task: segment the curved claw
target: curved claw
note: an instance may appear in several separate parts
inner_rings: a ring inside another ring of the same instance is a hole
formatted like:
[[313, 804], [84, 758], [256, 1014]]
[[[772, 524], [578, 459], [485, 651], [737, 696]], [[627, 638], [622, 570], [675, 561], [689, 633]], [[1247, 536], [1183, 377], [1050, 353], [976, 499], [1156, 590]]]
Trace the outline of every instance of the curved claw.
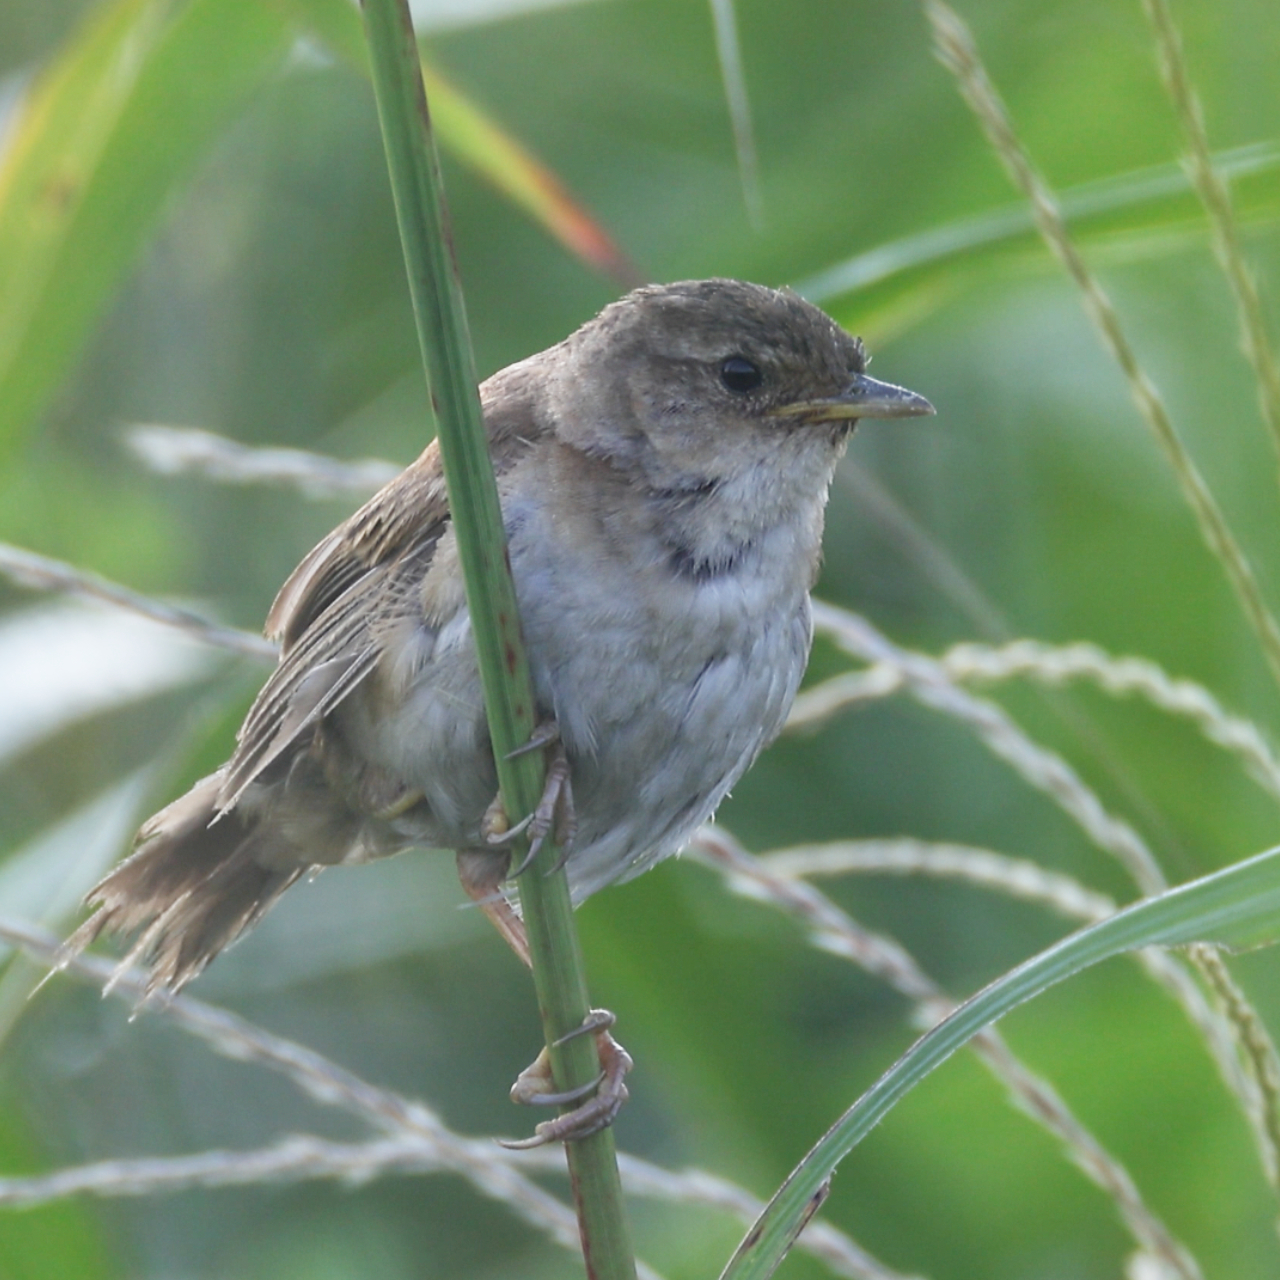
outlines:
[[[590, 1009], [579, 1026], [571, 1030], [553, 1042], [553, 1047], [559, 1047], [580, 1036], [607, 1030], [616, 1024], [617, 1016], [608, 1009]], [[621, 1050], [614, 1041], [614, 1048]]]
[[[544, 837], [539, 835], [534, 837], [530, 842], [529, 847], [523, 859], [508, 875], [507, 879], [517, 879], [530, 867], [540, 851]], [[528, 823], [530, 819], [526, 819], [524, 825]]]
[[481, 820], [480, 833], [485, 847], [497, 849], [508, 848], [525, 832], [534, 820], [534, 815], [530, 814], [512, 827], [501, 796], [497, 793], [489, 804]]
[[540, 723], [535, 727], [528, 740], [508, 753], [506, 758], [510, 760], [515, 759], [532, 752], [559, 742], [560, 738], [558, 725], [555, 720], [548, 720]]
[[555, 1042], [560, 1044], [580, 1034], [595, 1034], [602, 1070], [593, 1082], [569, 1091], [553, 1092], [549, 1058], [545, 1049], [517, 1080], [510, 1093], [514, 1101], [529, 1104], [565, 1105], [591, 1094], [581, 1105], [555, 1118], [537, 1124], [533, 1137], [517, 1141], [500, 1141], [508, 1149], [527, 1149], [562, 1141], [575, 1141], [591, 1136], [610, 1125], [629, 1096], [624, 1078], [634, 1065], [631, 1057], [606, 1030], [615, 1023], [614, 1015], [606, 1010], [590, 1010], [582, 1025]]
[[[605, 1078], [606, 1072], [602, 1069], [596, 1076], [586, 1083], [575, 1088], [558, 1092], [539, 1092], [526, 1097], [513, 1097], [513, 1100], [526, 1105], [546, 1105], [550, 1106], [567, 1105], [581, 1100], [592, 1095]], [[516, 1091], [513, 1086], [513, 1096]]]
[[560, 870], [567, 856], [577, 826], [568, 760], [560, 740], [558, 725], [552, 720], [538, 724], [528, 741], [509, 754], [509, 759], [543, 748], [551, 748], [542, 794], [534, 811], [514, 825], [510, 825], [501, 796], [496, 796], [487, 809], [481, 824], [481, 834], [486, 846], [492, 848], [507, 848], [523, 835], [530, 837], [527, 853], [508, 878], [517, 878], [531, 866], [549, 836], [554, 832], [557, 842], [564, 851], [554, 870]]
[[501, 807], [500, 800], [495, 800], [494, 805], [500, 815], [490, 822], [488, 812], [482, 824], [482, 836], [487, 847], [498, 849], [507, 848], [529, 829], [533, 822], [535, 814], [528, 815], [514, 826], [498, 829], [499, 824], [505, 821], [505, 811]]
[[510, 878], [517, 878], [532, 865], [548, 836], [554, 832], [556, 839], [564, 848], [566, 858], [576, 826], [569, 764], [562, 748], [557, 747], [548, 763], [542, 795], [535, 810], [511, 831], [529, 834], [529, 850], [517, 868], [510, 874]]

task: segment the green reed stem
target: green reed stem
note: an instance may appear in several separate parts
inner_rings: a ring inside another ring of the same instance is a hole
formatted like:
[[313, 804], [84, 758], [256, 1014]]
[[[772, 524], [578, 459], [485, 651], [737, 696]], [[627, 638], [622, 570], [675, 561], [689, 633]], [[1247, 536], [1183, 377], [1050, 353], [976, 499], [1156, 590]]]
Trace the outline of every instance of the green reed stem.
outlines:
[[[465, 311], [414, 35], [406, 0], [362, 0], [372, 75], [415, 315], [464, 578], [503, 804], [513, 819], [535, 809], [543, 787], [544, 765], [539, 752], [511, 758], [511, 752], [529, 739], [535, 723], [533, 694], [509, 568], [497, 489], [488, 452]], [[534, 981], [557, 1088], [564, 1090], [587, 1084], [600, 1071], [593, 1039], [583, 1035], [556, 1048], [553, 1042], [582, 1024], [590, 1005], [566, 878], [550, 840], [521, 882], [521, 899], [532, 955]], [[588, 1273], [592, 1280], [634, 1280], [635, 1272], [611, 1129], [566, 1146]]]

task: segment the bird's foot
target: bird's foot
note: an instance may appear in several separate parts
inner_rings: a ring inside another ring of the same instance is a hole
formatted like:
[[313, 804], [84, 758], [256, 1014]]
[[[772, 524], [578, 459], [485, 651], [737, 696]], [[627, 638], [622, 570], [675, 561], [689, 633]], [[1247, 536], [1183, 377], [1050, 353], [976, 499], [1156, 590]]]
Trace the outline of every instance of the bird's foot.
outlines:
[[509, 847], [519, 836], [528, 835], [528, 851], [518, 867], [511, 874], [512, 878], [520, 876], [531, 864], [549, 835], [553, 835], [564, 859], [577, 829], [569, 765], [556, 723], [552, 720], [538, 724], [529, 740], [510, 754], [509, 759], [539, 749], [547, 749], [548, 756], [543, 791], [538, 804], [532, 812], [514, 826], [510, 825], [500, 795], [494, 798], [482, 820], [482, 836], [490, 847]]
[[580, 1035], [592, 1034], [595, 1038], [601, 1066], [600, 1074], [583, 1086], [563, 1091], [556, 1091], [549, 1055], [545, 1046], [533, 1064], [522, 1072], [511, 1089], [511, 1099], [519, 1104], [565, 1106], [584, 1099], [580, 1105], [554, 1119], [538, 1123], [533, 1137], [520, 1141], [502, 1142], [509, 1149], [527, 1149], [562, 1141], [576, 1141], [590, 1136], [609, 1126], [628, 1097], [625, 1077], [634, 1065], [631, 1057], [609, 1032], [617, 1019], [609, 1010], [594, 1009], [589, 1012], [582, 1025], [555, 1042], [557, 1046]]

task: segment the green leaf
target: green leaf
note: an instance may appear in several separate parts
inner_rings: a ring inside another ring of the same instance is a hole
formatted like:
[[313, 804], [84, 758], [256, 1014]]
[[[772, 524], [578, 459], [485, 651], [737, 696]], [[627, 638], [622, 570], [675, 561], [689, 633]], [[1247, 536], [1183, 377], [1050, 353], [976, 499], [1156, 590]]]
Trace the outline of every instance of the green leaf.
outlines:
[[[492, 185], [589, 267], [628, 289], [644, 282], [644, 277], [592, 215], [572, 195], [553, 172], [427, 60], [420, 60], [434, 127], [442, 146]], [[284, 0], [292, 14], [342, 60], [368, 76], [368, 59], [357, 11], [347, 0]]]
[[31, 427], [72, 365], [90, 329], [164, 209], [168, 197], [263, 78], [280, 65], [291, 43], [287, 18], [262, 0], [196, 0], [181, 6], [170, 0], [116, 0], [92, 11], [82, 28], [34, 84], [20, 107], [0, 173], [0, 395], [0, 450], [12, 447], [21, 432]]
[[[75, 1277], [79, 1280], [107, 1280], [121, 1273], [114, 1259], [114, 1250], [101, 1227], [97, 1211], [85, 1201], [61, 1200], [20, 1213], [6, 1212], [0, 1238], [0, 1279], [5, 1280], [45, 1280], [49, 1277]], [[0, 1108], [0, 1167], [9, 1175], [42, 1169], [48, 1158], [30, 1132], [27, 1119], [15, 1107]]]
[[[141, 810], [150, 792], [151, 771], [145, 770], [124, 779], [39, 836], [31, 844], [0, 861], [0, 901], [8, 914], [61, 932], [80, 907], [83, 897], [126, 847], [142, 815]], [[22, 954], [12, 955], [8, 947], [0, 948], [0, 1046], [21, 1016], [31, 1007], [30, 996], [47, 975], [46, 969]]]
[[[861, 326], [869, 329], [868, 307], [879, 307], [890, 315], [920, 316], [930, 311], [959, 288], [1035, 256], [1047, 270], [1055, 268], [1039, 240], [1029, 207], [1018, 203], [950, 222], [897, 240], [888, 241], [827, 268], [794, 285], [803, 296], [826, 306], [856, 292]], [[1122, 248], [1125, 257], [1152, 256], [1185, 249], [1190, 239], [1204, 244], [1207, 226], [1182, 165], [1171, 163], [1127, 172], [1067, 189], [1059, 194], [1063, 213], [1081, 246], [1113, 253]], [[1280, 212], [1280, 142], [1266, 141], [1225, 151], [1214, 157], [1219, 171], [1231, 182], [1240, 217], [1254, 223], [1273, 223]]]
[[1236, 948], [1275, 942], [1280, 935], [1280, 849], [1273, 849], [1219, 872], [1139, 902], [1104, 921], [1073, 934], [1014, 969], [969, 1000], [920, 1039], [834, 1125], [796, 1167], [752, 1227], [724, 1271], [720, 1280], [763, 1280], [773, 1274], [807, 1221], [824, 1199], [828, 1182], [838, 1165], [905, 1095], [980, 1031], [1022, 1003], [1084, 969], [1126, 951], [1152, 945], [1175, 946], [1204, 941]]

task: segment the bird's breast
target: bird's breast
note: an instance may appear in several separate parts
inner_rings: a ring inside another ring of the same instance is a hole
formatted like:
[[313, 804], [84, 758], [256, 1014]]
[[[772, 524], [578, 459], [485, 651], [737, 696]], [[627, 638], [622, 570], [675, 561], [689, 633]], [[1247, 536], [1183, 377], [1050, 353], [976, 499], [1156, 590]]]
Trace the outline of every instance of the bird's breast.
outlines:
[[635, 540], [622, 555], [603, 542], [579, 539], [556, 550], [554, 536], [513, 539], [513, 570], [539, 703], [555, 717], [572, 766], [578, 827], [568, 872], [578, 898], [613, 880], [633, 875], [677, 848], [710, 813], [784, 722], [807, 659], [810, 637], [807, 566], [797, 557], [794, 539], [763, 537], [717, 573], [684, 574], [672, 569], [670, 550], [661, 537]]

